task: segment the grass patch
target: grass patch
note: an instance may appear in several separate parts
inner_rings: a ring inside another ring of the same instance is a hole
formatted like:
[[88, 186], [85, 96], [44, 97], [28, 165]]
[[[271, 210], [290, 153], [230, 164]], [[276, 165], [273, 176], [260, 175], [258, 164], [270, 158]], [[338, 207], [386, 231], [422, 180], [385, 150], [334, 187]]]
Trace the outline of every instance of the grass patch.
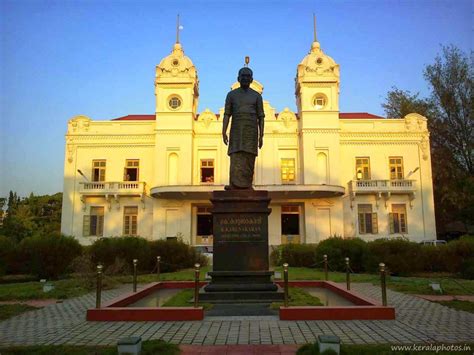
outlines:
[[[289, 295], [289, 306], [325, 306], [321, 302], [319, 298], [313, 296], [303, 289], [295, 287], [288, 287]], [[273, 302], [270, 307], [272, 309], [278, 309], [285, 304], [282, 302]]]
[[3, 304], [1, 305], [0, 306], [0, 320], [4, 320], [15, 316], [28, 311], [38, 309], [38, 308], [23, 304]]
[[[192, 299], [194, 299], [194, 289], [183, 289], [183, 290], [179, 292], [163, 304], [162, 307], [192, 307], [194, 303], [188, 302]], [[212, 304], [208, 303], [203, 303], [199, 302], [199, 306], [203, 306], [204, 310], [208, 310], [212, 308], [213, 306]]]
[[472, 313], [474, 313], [474, 302], [457, 300], [454, 300], [450, 301], [442, 301], [436, 302], [447, 307]]
[[[43, 299], [66, 299], [81, 296], [91, 291], [95, 290], [95, 283], [93, 279], [77, 278], [73, 278], [50, 282], [54, 285], [54, 289], [48, 292], [43, 292], [43, 284], [38, 281], [34, 282], [29, 282], [10, 284], [0, 284], [0, 301], [22, 300]], [[109, 278], [108, 280], [104, 280], [103, 287], [105, 289], [110, 289], [116, 285], [114, 281]]]
[[[53, 354], [70, 355], [117, 355], [117, 347], [89, 346], [59, 346], [45, 345], [43, 346], [11, 347], [5, 348], [0, 348], [0, 353], [3, 355], [28, 355], [32, 354], [39, 355], [49, 355]], [[164, 355], [179, 355], [180, 351], [178, 345], [167, 343], [161, 340], [153, 340], [151, 341], [144, 341], [142, 344], [142, 350], [141, 355], [153, 355], [157, 354]]]
[[[433, 289], [428, 285], [432, 282], [440, 282], [443, 290], [443, 294], [452, 295], [468, 295], [474, 293], [474, 280], [449, 278], [447, 274], [437, 274], [430, 275], [433, 277], [405, 277], [387, 276], [387, 287], [395, 291], [412, 294], [440, 294], [432, 290]], [[322, 270], [300, 267], [289, 267], [289, 280], [324, 280], [325, 275]], [[351, 274], [351, 282], [367, 282], [376, 285], [380, 285], [380, 276], [376, 274]], [[328, 272], [329, 281], [338, 282], [345, 282], [346, 278], [346, 274], [341, 272]], [[281, 267], [275, 267], [275, 271], [280, 272], [283, 276], [283, 271]], [[427, 276], [430, 274], [424, 274]]]
[[[188, 268], [190, 269], [185, 269], [174, 272], [168, 273], [160, 273], [160, 281], [189, 281], [194, 280], [194, 268]], [[137, 280], [138, 283], [150, 283], [159, 281], [156, 274], [141, 274], [143, 275], [138, 275]], [[128, 275], [126, 276], [117, 276], [111, 277], [116, 281], [122, 283], [133, 283], [133, 275]], [[200, 280], [204, 280], [205, 275], [210, 269], [209, 265], [201, 268], [200, 276]]]
[[[409, 355], [407, 354], [434, 355], [449, 355], [454, 353], [450, 351], [407, 351], [409, 350], [401, 351], [391, 351], [391, 344], [355, 345], [351, 345], [341, 344], [341, 348], [340, 355], [389, 355], [402, 354]], [[296, 353], [298, 355], [319, 355], [320, 353], [317, 344], [305, 344], [298, 349]], [[472, 350], [471, 351], [461, 351], [455, 353], [457, 354], [472, 354]], [[459, 344], [462, 347], [469, 344]], [[473, 350], [474, 345], [470, 344], [471, 348]], [[329, 352], [327, 354], [334, 354], [336, 353]], [[414, 344], [406, 344], [409, 346]]]

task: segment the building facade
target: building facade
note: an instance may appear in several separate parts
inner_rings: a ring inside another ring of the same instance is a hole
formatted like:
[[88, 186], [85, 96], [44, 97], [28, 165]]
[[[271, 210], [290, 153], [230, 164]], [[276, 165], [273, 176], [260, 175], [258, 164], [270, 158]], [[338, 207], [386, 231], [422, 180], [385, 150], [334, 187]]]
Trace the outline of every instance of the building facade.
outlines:
[[[268, 101], [264, 100], [265, 122], [264, 145], [257, 156], [254, 180], [256, 190], [269, 190], [272, 211], [269, 217], [269, 244], [274, 245], [286, 243], [315, 243], [335, 235], [347, 238], [359, 237], [366, 240], [381, 238], [405, 237], [415, 241], [436, 238], [429, 140], [426, 118], [414, 113], [402, 118], [389, 119], [366, 113], [340, 113], [339, 108], [339, 65], [323, 52], [318, 42], [313, 42], [310, 51], [297, 67], [295, 82], [297, 113], [286, 108], [277, 114]], [[131, 115], [106, 121], [95, 121], [85, 116], [77, 116], [69, 120], [65, 148], [62, 232], [76, 237], [83, 244], [90, 244], [98, 238], [125, 235], [138, 235], [147, 239], [180, 238], [191, 245], [212, 245], [211, 191], [223, 189], [228, 182], [229, 158], [221, 137], [223, 108], [216, 114], [207, 109], [198, 114], [199, 83], [197, 72], [190, 58], [186, 56], [180, 43], [176, 43], [171, 53], [157, 65], [155, 82], [156, 110], [155, 115]], [[262, 93], [264, 87], [255, 80], [250, 87]]]

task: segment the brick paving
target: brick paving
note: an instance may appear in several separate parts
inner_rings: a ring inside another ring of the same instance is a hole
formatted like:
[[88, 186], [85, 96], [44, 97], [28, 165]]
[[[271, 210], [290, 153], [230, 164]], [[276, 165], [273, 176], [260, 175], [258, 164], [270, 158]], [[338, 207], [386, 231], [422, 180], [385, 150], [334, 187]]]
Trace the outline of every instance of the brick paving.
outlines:
[[[86, 309], [94, 306], [95, 300], [93, 293], [22, 314], [4, 321], [0, 323], [0, 346], [46, 344], [94, 345], [115, 345], [119, 338], [131, 336], [141, 336], [143, 340], [160, 339], [176, 344], [213, 346], [252, 345], [264, 344], [271, 345], [290, 345], [314, 342], [319, 334], [331, 334], [339, 336], [342, 342], [348, 344], [401, 343], [405, 344], [442, 342], [447, 343], [465, 343], [474, 341], [474, 314], [456, 310], [412, 296], [388, 290], [389, 304], [396, 307], [396, 320], [366, 321], [281, 321], [274, 316], [220, 317], [207, 317], [202, 321], [178, 322], [89, 322], [85, 320]], [[364, 296], [380, 300], [380, 289], [370, 284], [354, 283], [351, 288]], [[105, 302], [129, 290], [130, 284], [120, 288], [103, 292], [103, 302]]]

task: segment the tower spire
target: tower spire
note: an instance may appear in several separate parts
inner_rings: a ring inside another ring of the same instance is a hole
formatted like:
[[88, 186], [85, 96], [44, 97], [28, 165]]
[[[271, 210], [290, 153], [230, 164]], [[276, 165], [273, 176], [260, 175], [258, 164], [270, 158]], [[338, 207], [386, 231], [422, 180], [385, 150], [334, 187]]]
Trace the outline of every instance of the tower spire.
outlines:
[[313, 12], [313, 17], [314, 33], [314, 42], [317, 42], [316, 24], [316, 17], [314, 13]]
[[179, 19], [180, 21], [179, 17], [179, 13], [177, 16], [176, 32], [176, 43], [180, 43], [179, 40], [179, 29], [180, 31], [179, 27], [180, 27]]

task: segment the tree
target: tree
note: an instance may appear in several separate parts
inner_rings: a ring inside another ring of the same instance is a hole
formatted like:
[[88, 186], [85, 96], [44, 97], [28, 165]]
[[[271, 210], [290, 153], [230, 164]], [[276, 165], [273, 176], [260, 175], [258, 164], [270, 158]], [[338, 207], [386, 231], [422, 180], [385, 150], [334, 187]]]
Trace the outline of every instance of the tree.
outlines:
[[431, 98], [438, 110], [439, 114], [436, 118], [438, 125], [438, 134], [443, 136], [442, 139], [443, 143], [453, 154], [455, 160], [459, 165], [459, 167], [471, 175], [474, 175], [474, 123], [473, 110], [474, 106], [473, 93], [474, 70], [467, 57], [464, 53], [454, 46], [448, 46], [442, 48], [443, 56], [438, 55], [435, 59], [435, 63], [426, 67], [424, 71], [424, 76], [431, 86], [432, 91]]
[[472, 110], [474, 105], [472, 85], [473, 81], [473, 69], [466, 56], [456, 46], [442, 47], [442, 56], [438, 55], [435, 59], [434, 64], [427, 66], [424, 71], [424, 75], [431, 90], [431, 96], [427, 98], [421, 98], [418, 93], [413, 94], [395, 87], [387, 94], [386, 100], [382, 105], [388, 117], [404, 117], [407, 113], [415, 112], [427, 117], [431, 140], [431, 148], [435, 209], [437, 228], [439, 232], [443, 232], [447, 223], [457, 221], [461, 221], [467, 224], [474, 224], [474, 176], [473, 167], [474, 141], [473, 137], [474, 129]]

